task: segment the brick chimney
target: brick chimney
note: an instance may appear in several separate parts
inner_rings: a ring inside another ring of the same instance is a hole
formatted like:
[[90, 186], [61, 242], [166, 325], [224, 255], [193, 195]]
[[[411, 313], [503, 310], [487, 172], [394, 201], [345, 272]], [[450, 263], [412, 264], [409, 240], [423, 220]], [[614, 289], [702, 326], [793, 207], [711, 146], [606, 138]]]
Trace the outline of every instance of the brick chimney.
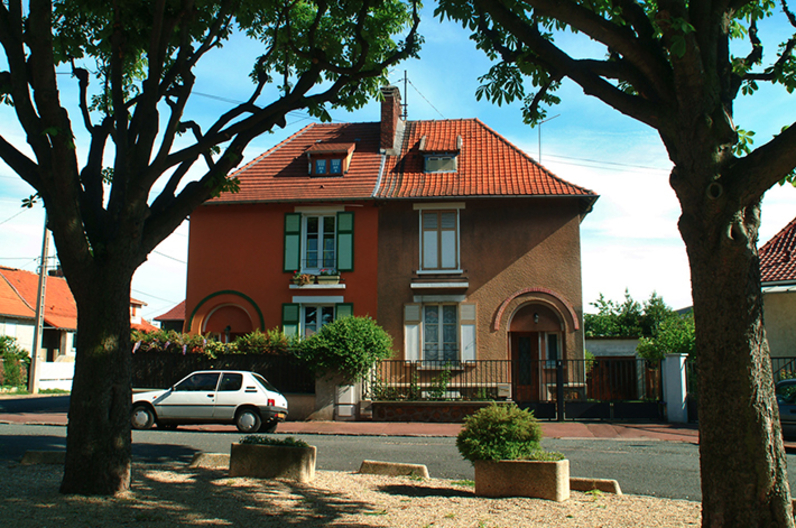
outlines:
[[396, 132], [400, 120], [401, 110], [401, 99], [399, 89], [395, 86], [387, 86], [380, 89], [384, 100], [381, 104], [380, 146], [383, 149], [392, 149], [394, 145]]

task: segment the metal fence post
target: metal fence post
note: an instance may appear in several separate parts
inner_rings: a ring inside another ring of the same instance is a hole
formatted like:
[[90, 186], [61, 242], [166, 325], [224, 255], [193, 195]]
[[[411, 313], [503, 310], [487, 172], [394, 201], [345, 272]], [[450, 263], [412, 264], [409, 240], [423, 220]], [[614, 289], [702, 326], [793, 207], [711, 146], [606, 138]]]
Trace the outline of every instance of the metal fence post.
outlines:
[[556, 385], [557, 389], [556, 394], [557, 421], [564, 421], [565, 416], [564, 401], [564, 362], [561, 358], [556, 361]]

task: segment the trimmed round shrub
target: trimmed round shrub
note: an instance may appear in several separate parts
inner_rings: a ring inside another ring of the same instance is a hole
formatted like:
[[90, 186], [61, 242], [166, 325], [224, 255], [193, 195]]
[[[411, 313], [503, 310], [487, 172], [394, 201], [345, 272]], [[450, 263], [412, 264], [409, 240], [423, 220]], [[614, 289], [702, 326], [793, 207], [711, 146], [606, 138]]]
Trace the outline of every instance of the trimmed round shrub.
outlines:
[[300, 342], [297, 347], [297, 354], [316, 374], [321, 376], [337, 372], [341, 373], [345, 383], [352, 383], [363, 380], [369, 371], [378, 361], [389, 358], [392, 354], [392, 340], [388, 333], [369, 317], [346, 316], [323, 326], [319, 332]]
[[521, 409], [513, 404], [493, 404], [478, 411], [465, 419], [464, 425], [456, 440], [456, 445], [462, 457], [471, 462], [479, 460], [517, 460], [538, 459], [542, 450], [540, 444], [542, 433], [540, 425], [531, 411]]

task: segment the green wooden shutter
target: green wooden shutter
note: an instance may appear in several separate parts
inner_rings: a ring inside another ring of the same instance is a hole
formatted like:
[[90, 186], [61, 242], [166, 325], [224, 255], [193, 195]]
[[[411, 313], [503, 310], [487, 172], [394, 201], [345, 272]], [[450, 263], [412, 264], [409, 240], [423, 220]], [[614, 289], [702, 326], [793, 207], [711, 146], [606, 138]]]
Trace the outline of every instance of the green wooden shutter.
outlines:
[[289, 271], [291, 272], [301, 270], [301, 221], [302, 215], [298, 213], [285, 213], [284, 243], [284, 264], [283, 271]]
[[354, 212], [337, 212], [337, 271], [353, 271], [354, 243]]
[[340, 318], [353, 315], [353, 303], [339, 303], [335, 305], [335, 319], [340, 319]]
[[284, 303], [282, 306], [282, 327], [285, 334], [289, 336], [295, 336], [299, 334], [300, 310], [300, 305], [292, 303]]

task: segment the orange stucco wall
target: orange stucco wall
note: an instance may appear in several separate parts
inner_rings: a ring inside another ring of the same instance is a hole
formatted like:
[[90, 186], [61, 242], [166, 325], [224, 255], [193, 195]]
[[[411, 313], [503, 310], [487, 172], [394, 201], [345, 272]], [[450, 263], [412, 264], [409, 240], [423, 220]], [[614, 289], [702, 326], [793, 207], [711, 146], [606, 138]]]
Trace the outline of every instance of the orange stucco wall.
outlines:
[[[580, 229], [580, 217], [577, 200], [565, 198], [506, 199], [505, 198], [457, 200], [466, 204], [460, 215], [461, 279], [469, 282], [467, 290], [424, 290], [422, 295], [465, 295], [464, 302], [476, 304], [476, 359], [509, 359], [508, 332], [523, 324], [528, 330], [527, 311], [523, 314], [519, 311], [531, 303], [559, 316], [559, 327], [543, 317], [535, 331], [563, 330], [566, 358], [583, 358], [582, 300]], [[400, 359], [404, 351], [403, 308], [405, 304], [415, 302], [418, 291], [411, 288], [419, 263], [419, 212], [413, 209], [413, 202], [388, 203], [382, 206], [380, 220], [379, 257], [379, 321], [394, 338], [394, 346]], [[520, 318], [513, 323], [515, 313], [520, 313]]]
[[[345, 303], [353, 303], [354, 314], [378, 318], [376, 297], [377, 273], [377, 252], [378, 210], [372, 203], [346, 204], [346, 211], [354, 211], [354, 271], [341, 273], [345, 289], [317, 288], [291, 288], [292, 271], [283, 272], [284, 232], [284, 215], [295, 211], [296, 206], [310, 206], [320, 204], [264, 204], [208, 205], [199, 208], [191, 215], [186, 303], [186, 330], [195, 333], [202, 332], [208, 316], [216, 312], [211, 323], [214, 327], [220, 324], [216, 316], [225, 313], [218, 309], [223, 306], [237, 306], [246, 312], [256, 328], [263, 330], [281, 326], [282, 304], [292, 302], [294, 296], [343, 297]], [[244, 321], [239, 315], [229, 322]]]

